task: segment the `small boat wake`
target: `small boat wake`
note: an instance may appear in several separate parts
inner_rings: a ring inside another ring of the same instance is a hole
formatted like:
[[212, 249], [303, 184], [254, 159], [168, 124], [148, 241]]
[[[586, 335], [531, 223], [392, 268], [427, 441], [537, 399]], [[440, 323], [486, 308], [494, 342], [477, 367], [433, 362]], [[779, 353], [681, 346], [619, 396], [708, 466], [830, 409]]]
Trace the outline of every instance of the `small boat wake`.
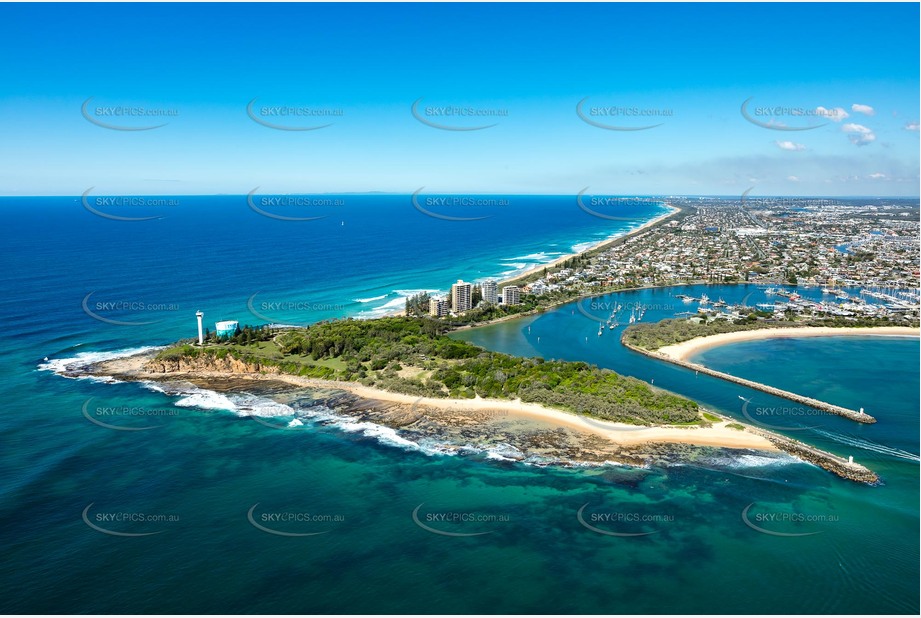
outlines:
[[896, 448], [884, 445], [865, 438], [859, 438], [854, 436], [838, 434], [818, 429], [814, 429], [815, 433], [822, 436], [839, 443], [874, 452], [910, 461], [921, 462], [919, 455]]

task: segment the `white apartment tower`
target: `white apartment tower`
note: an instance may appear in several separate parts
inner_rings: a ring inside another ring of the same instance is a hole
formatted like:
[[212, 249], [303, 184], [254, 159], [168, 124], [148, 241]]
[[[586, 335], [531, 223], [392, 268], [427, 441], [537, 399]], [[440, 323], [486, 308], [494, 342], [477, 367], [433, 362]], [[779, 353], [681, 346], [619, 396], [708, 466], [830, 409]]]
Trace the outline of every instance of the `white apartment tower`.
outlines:
[[489, 304], [498, 304], [498, 289], [496, 281], [492, 280], [488, 280], [481, 285], [481, 289], [483, 301]]
[[461, 280], [457, 280], [459, 281], [451, 286], [451, 299], [453, 311], [457, 313], [471, 309], [472, 293], [472, 285]]
[[520, 289], [516, 286], [506, 286], [502, 288], [502, 300], [504, 305], [516, 305], [520, 304]]

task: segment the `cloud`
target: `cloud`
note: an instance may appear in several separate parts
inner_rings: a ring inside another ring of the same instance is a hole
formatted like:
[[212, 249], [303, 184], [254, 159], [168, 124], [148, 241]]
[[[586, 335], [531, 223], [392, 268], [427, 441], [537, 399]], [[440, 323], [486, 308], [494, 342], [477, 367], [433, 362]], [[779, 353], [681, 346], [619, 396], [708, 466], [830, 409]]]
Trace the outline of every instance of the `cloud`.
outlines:
[[774, 142], [780, 149], [790, 151], [802, 151], [806, 149], [805, 145], [800, 144], [787, 140], [779, 140]]
[[873, 107], [867, 105], [859, 104], [854, 103], [851, 107], [852, 111], [863, 114], [869, 116], [875, 115], [875, 111]]
[[797, 176], [791, 175], [792, 176], [788, 176], [787, 179], [788, 180], [792, 182], [797, 182], [800, 180]]
[[877, 172], [869, 175], [869, 178], [874, 179], [886, 179], [887, 175], [883, 173]]
[[842, 126], [842, 131], [849, 133], [872, 134], [872, 130], [865, 126], [854, 123], [849, 123]]
[[912, 122], [908, 122], [904, 127], [905, 130], [910, 131], [919, 131], [919, 121], [914, 121]]
[[821, 116], [825, 117], [835, 122], [839, 122], [850, 116], [844, 109], [840, 107], [829, 109], [820, 106], [816, 108], [816, 113]]
[[856, 123], [849, 123], [842, 126], [842, 131], [848, 134], [848, 139], [854, 144], [858, 146], [863, 146], [875, 141], [876, 137], [870, 128]]

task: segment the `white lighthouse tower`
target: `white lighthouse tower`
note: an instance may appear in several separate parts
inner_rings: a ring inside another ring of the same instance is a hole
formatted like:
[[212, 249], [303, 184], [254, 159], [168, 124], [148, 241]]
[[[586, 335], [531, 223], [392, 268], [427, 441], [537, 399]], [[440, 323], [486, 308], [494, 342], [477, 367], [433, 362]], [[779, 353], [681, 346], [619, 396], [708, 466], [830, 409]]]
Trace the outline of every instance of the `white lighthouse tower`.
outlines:
[[198, 339], [199, 345], [203, 345], [203, 312], [199, 310], [196, 314], [198, 325]]

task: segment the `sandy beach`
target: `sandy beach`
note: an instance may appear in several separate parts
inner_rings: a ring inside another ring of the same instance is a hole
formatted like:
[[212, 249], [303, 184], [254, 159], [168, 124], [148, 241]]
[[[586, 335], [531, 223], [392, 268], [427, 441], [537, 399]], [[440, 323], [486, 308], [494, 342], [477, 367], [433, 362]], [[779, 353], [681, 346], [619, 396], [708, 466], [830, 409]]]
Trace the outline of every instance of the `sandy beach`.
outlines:
[[[580, 252], [564, 255], [550, 262], [537, 264], [519, 272], [509, 278], [500, 280], [496, 283], [500, 287], [513, 284], [539, 271], [554, 268], [571, 259], [592, 252], [604, 249], [616, 242], [641, 233], [659, 224], [681, 212], [681, 209], [668, 205], [669, 211], [647, 222], [626, 234], [611, 237], [590, 246]], [[519, 313], [489, 321], [466, 326], [462, 328], [480, 326], [522, 317]], [[405, 315], [405, 309], [388, 313], [385, 317], [399, 317]], [[571, 302], [570, 299], [562, 302]]]
[[725, 421], [708, 427], [643, 427], [594, 419], [520, 400], [507, 400], [478, 398], [466, 400], [431, 398], [423, 398], [380, 390], [353, 383], [315, 380], [293, 376], [278, 375], [271, 378], [302, 386], [321, 388], [335, 388], [347, 391], [364, 398], [434, 408], [451, 411], [502, 412], [515, 416], [543, 420], [555, 425], [599, 435], [623, 446], [638, 445], [651, 442], [666, 443], [676, 443], [733, 448], [745, 448], [765, 450], [776, 450], [772, 444], [761, 436], [726, 427]]
[[896, 336], [919, 337], [919, 329], [907, 327], [880, 327], [858, 328], [817, 327], [772, 328], [718, 334], [705, 337], [700, 337], [677, 344], [660, 348], [656, 351], [661, 354], [680, 361], [686, 361], [694, 355], [704, 350], [723, 345], [742, 342], [778, 338], [789, 338], [835, 336]]
[[604, 249], [613, 243], [628, 237], [639, 234], [661, 223], [667, 219], [681, 212], [681, 209], [668, 205], [669, 211], [645, 223], [641, 226], [625, 234], [612, 237], [596, 243], [580, 252], [562, 256], [548, 263], [538, 264], [522, 271], [507, 279], [502, 280], [498, 282], [498, 286], [510, 285], [536, 272], [545, 269], [550, 269], [558, 266], [564, 262], [573, 258], [587, 253]]
[[180, 380], [190, 378], [232, 378], [279, 381], [300, 387], [342, 390], [366, 399], [455, 412], [462, 414], [466, 412], [499, 412], [515, 417], [544, 421], [552, 425], [602, 437], [620, 446], [634, 446], [652, 443], [664, 443], [773, 451], [778, 450], [771, 442], [761, 435], [747, 431], [727, 427], [728, 421], [717, 422], [708, 427], [647, 427], [604, 421], [517, 400], [486, 399], [480, 398], [462, 400], [420, 397], [386, 391], [351, 382], [323, 380], [283, 374], [237, 373], [198, 371], [191, 373], [152, 373], [145, 371], [144, 365], [151, 357], [148, 353], [106, 361], [97, 366], [97, 373], [139, 380]]

